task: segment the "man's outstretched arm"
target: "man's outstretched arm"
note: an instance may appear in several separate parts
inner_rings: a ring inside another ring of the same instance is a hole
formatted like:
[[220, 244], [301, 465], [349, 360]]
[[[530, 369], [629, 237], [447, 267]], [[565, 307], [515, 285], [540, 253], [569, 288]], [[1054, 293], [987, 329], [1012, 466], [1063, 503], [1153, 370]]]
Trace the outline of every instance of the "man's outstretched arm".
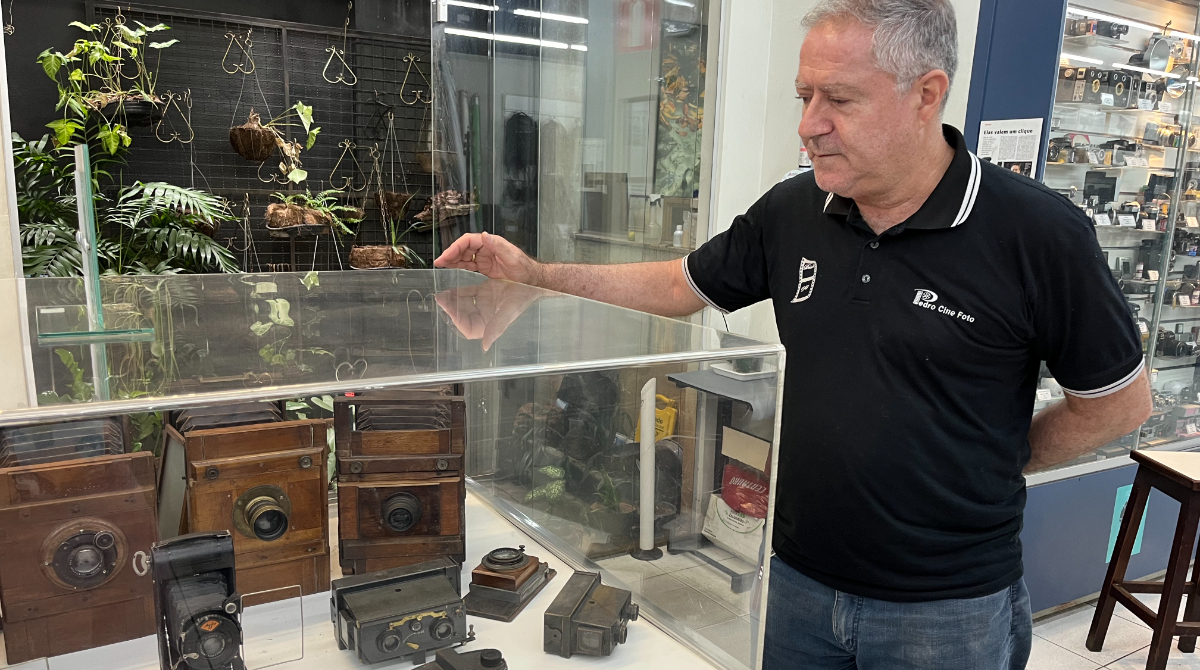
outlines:
[[539, 263], [503, 238], [486, 233], [465, 235], [452, 244], [434, 263], [435, 267], [464, 269], [479, 272], [490, 278], [508, 280], [664, 316], [686, 316], [702, 309], [706, 304], [689, 286], [680, 261], [672, 261], [611, 265], [557, 264]]

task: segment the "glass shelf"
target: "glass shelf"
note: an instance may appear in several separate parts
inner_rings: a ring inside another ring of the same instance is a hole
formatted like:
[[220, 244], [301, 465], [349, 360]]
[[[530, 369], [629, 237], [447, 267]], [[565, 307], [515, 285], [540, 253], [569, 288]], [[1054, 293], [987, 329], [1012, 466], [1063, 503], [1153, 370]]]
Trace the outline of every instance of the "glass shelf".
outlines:
[[[105, 301], [143, 304], [145, 318], [162, 324], [151, 341], [98, 345], [108, 358], [109, 378], [105, 381], [114, 400], [51, 405], [0, 412], [0, 425], [164, 409], [242, 400], [290, 398], [352, 390], [424, 386], [536, 374], [556, 374], [648, 364], [694, 362], [779, 354], [783, 348], [725, 334], [705, 327], [455, 270], [379, 270], [345, 272], [103, 277], [100, 285]], [[79, 305], [84, 286], [78, 278], [38, 278], [25, 280], [30, 310]], [[72, 355], [80, 368], [89, 368], [89, 347], [72, 347], [49, 340], [34, 350], [34, 359], [53, 359], [60, 350]], [[70, 381], [63, 379], [59, 363], [38, 368], [38, 392], [61, 392]]]
[[1076, 167], [1085, 168], [1093, 170], [1111, 170], [1116, 171], [1139, 170], [1148, 170], [1168, 172], [1175, 172], [1174, 168], [1158, 167], [1122, 166], [1116, 166], [1099, 164], [1081, 163], [1059, 163], [1047, 162], [1047, 168], [1054, 167]]

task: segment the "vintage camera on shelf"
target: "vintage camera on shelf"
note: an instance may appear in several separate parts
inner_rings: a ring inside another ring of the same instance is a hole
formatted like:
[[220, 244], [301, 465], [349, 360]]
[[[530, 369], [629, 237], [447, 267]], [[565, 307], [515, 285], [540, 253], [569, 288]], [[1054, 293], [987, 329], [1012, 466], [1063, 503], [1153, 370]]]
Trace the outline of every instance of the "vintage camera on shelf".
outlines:
[[473, 627], [467, 626], [465, 609], [460, 596], [460, 565], [448, 558], [440, 558], [433, 561], [335, 580], [332, 584], [331, 613], [339, 648], [353, 650], [361, 662], [368, 664], [397, 660], [423, 664], [428, 653], [447, 648], [461, 646], [474, 640]]
[[1131, 96], [1136, 107], [1135, 86], [1138, 82], [1130, 73], [1120, 70], [1113, 70], [1109, 72], [1107, 86], [1104, 92], [1113, 95], [1112, 105], [1118, 109], [1127, 109], [1130, 105]]
[[221, 531], [184, 535], [153, 545], [151, 566], [154, 584], [160, 665], [163, 670], [243, 670], [241, 614], [242, 603], [237, 591], [234, 543], [229, 533]]
[[1182, 341], [1176, 338], [1175, 334], [1160, 328], [1156, 343], [1156, 350], [1159, 356], [1174, 357], [1183, 357], [1196, 355], [1200, 347], [1196, 341]]
[[1129, 25], [1115, 22], [1105, 21], [1096, 21], [1094, 27], [1095, 34], [1104, 37], [1115, 39], [1119, 39], [1129, 33]]
[[1049, 139], [1047, 154], [1047, 161], [1051, 163], [1062, 163], [1073, 162], [1072, 141], [1071, 137], [1058, 137]]
[[320, 420], [304, 420], [199, 430], [186, 433], [187, 477], [187, 528], [191, 531], [229, 531], [237, 557], [238, 582], [249, 606], [287, 597], [285, 588], [299, 586], [303, 596], [327, 590], [330, 580], [326, 468], [327, 422]]
[[1102, 96], [1110, 86], [1109, 81], [1110, 72], [1099, 68], [1091, 67], [1086, 70], [1085, 78], [1086, 77], [1084, 97], [1083, 103], [1098, 105], [1102, 103]]
[[335, 435], [338, 460], [339, 541], [341, 566], [344, 574], [361, 574], [423, 562], [448, 555], [461, 564], [465, 559], [465, 480], [463, 473], [465, 403], [461, 395], [446, 395], [458, 389], [451, 388], [426, 391], [390, 391], [340, 397], [335, 400]]
[[501, 652], [496, 649], [487, 649], [464, 653], [460, 653], [453, 649], [441, 649], [435, 655], [435, 660], [427, 664], [414, 668], [414, 670], [508, 670], [508, 666]]
[[575, 572], [546, 611], [544, 617], [544, 651], [566, 658], [576, 654], [595, 656], [609, 656], [618, 645], [626, 642], [629, 622], [638, 620], [639, 607], [631, 601], [631, 592], [601, 584], [600, 574], [587, 572]]
[[470, 591], [463, 601], [469, 615], [507, 622], [511, 622], [557, 573], [536, 557], [526, 555], [524, 545], [517, 548], [500, 548], [489, 552], [472, 572]]
[[178, 431], [185, 434], [194, 430], [208, 429], [280, 422], [284, 421], [284, 414], [278, 403], [260, 402], [245, 402], [184, 409], [170, 413], [169, 420], [172, 426]]
[[[1086, 79], [1087, 67], [1061, 67], [1055, 97], [1055, 102], [1084, 102], [1087, 83]], [[1125, 98], [1128, 102], [1128, 91]]]
[[84, 650], [150, 635], [155, 630], [152, 584], [145, 571], [151, 545], [156, 540], [155, 507], [156, 478], [153, 453], [146, 451], [0, 469], [0, 600], [3, 604], [5, 643], [9, 664]]

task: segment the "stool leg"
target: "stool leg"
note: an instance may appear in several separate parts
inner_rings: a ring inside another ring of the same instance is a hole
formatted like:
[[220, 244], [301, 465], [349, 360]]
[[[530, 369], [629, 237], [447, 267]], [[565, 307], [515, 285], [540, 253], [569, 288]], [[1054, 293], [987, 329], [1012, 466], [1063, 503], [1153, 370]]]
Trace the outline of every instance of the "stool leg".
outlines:
[[1105, 637], [1110, 624], [1116, 602], [1112, 592], [1113, 585], [1124, 580], [1141, 518], [1145, 509], [1150, 489], [1139, 469], [1121, 519], [1116, 541], [1086, 643], [1086, 649], [1097, 653], [1102, 650]]
[[[1192, 573], [1192, 587], [1186, 591], [1188, 600], [1184, 610], [1183, 621], [1192, 622], [1200, 622], [1200, 549], [1198, 547]], [[1181, 652], [1190, 653], [1195, 652], [1196, 640], [1196, 635], [1185, 635], [1180, 637], [1178, 647]]]
[[1180, 513], [1169, 559], [1149, 652], [1147, 670], [1165, 670], [1178, 616], [1178, 611], [1188, 572], [1188, 562], [1197, 533], [1197, 527], [1200, 522], [1200, 500], [1194, 494], [1181, 504]]

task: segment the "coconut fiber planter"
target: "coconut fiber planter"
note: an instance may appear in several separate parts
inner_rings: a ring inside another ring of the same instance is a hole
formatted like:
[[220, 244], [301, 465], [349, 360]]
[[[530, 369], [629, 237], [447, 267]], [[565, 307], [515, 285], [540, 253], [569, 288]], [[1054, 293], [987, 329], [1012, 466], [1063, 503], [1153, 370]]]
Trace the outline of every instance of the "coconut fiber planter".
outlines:
[[247, 123], [231, 128], [229, 132], [231, 146], [238, 154], [247, 160], [260, 163], [267, 160], [275, 152], [277, 136], [273, 131], [261, 125], [261, 117], [255, 112], [251, 110]]
[[319, 226], [328, 227], [331, 223], [330, 217], [318, 211], [296, 205], [289, 205], [281, 203], [273, 203], [268, 206], [266, 216], [266, 225], [269, 230], [282, 230], [306, 226]]
[[355, 246], [351, 248], [349, 263], [353, 269], [408, 268], [407, 260], [404, 255], [391, 246], [385, 245], [374, 245], [372, 246]]

